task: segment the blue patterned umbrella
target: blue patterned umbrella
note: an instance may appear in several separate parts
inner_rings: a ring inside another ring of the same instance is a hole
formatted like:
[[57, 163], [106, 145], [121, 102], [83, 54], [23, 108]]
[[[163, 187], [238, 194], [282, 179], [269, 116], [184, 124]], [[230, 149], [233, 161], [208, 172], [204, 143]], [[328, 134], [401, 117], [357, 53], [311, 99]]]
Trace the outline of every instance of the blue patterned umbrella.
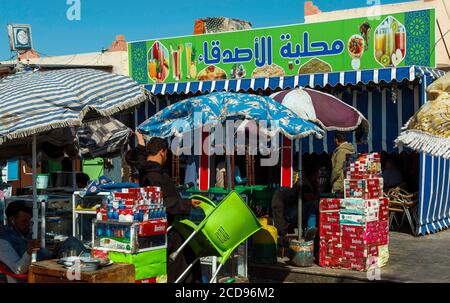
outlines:
[[270, 128], [272, 133], [279, 132], [290, 139], [302, 138], [311, 135], [315, 135], [318, 139], [322, 138], [322, 129], [314, 123], [305, 120], [301, 118], [291, 110], [270, 98], [256, 95], [237, 93], [224, 92], [220, 92], [191, 98], [178, 102], [162, 110], [141, 124], [138, 129], [142, 133], [148, 136], [165, 137], [180, 136], [185, 132], [205, 126], [213, 126], [224, 123], [228, 119], [238, 119], [246, 121], [265, 121], [268, 130]]

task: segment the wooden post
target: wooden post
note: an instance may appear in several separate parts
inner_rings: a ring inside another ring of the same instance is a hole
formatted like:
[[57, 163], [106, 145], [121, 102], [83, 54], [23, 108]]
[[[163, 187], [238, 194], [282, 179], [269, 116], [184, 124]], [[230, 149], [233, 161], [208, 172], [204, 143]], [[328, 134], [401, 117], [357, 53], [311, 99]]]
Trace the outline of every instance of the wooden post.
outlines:
[[181, 184], [180, 183], [180, 170], [179, 163], [180, 161], [179, 156], [172, 154], [172, 176], [173, 182], [177, 185]]

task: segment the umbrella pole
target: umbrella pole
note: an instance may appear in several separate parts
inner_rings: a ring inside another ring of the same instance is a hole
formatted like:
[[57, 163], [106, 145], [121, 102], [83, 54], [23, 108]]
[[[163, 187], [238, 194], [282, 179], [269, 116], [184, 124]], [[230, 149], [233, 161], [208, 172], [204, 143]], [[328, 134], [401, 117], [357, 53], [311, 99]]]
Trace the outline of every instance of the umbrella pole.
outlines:
[[299, 183], [298, 185], [300, 188], [298, 199], [298, 234], [299, 240], [301, 240], [303, 231], [302, 226], [302, 141], [300, 138], [299, 140]]
[[76, 158], [72, 159], [72, 185], [74, 193], [76, 191], [77, 191], [78, 188], [76, 180], [77, 173], [76, 170], [76, 159], [74, 159]]
[[35, 134], [33, 135], [32, 146], [32, 180], [33, 186], [32, 184], [33, 206], [33, 219], [34, 225], [33, 223], [32, 238], [37, 240], [38, 236], [38, 217], [37, 196], [36, 176], [37, 172], [37, 135]]
[[[226, 136], [226, 131], [224, 135], [225, 137], [225, 143], [226, 145], [225, 150], [226, 164], [226, 168], [227, 186], [227, 190], [231, 192], [232, 188], [232, 179], [234, 176], [232, 178], [231, 165], [231, 155], [227, 155], [229, 143], [228, 140], [232, 140]], [[232, 151], [234, 155], [234, 145], [232, 145]]]
[[228, 184], [228, 191], [231, 191], [232, 189], [232, 180], [231, 163], [231, 156], [227, 155], [226, 158], [226, 168]]

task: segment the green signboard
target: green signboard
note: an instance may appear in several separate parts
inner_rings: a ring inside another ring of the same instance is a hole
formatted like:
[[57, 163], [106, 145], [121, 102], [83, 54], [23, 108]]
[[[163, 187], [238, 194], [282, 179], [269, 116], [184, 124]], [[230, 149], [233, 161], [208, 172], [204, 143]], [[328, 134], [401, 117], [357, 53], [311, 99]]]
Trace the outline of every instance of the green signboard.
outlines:
[[422, 10], [374, 17], [350, 19], [319, 23], [303, 24], [230, 32], [169, 38], [129, 43], [130, 76], [141, 84], [198, 81], [225, 79], [256, 78], [302, 74], [307, 74], [413, 65], [435, 67], [435, 10]]

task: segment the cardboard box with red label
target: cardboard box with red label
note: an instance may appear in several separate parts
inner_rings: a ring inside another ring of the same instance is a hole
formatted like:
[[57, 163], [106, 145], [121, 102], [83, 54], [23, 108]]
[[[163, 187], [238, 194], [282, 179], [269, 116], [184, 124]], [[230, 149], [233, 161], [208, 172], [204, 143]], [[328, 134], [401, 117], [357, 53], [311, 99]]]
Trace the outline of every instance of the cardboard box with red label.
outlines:
[[339, 224], [340, 220], [340, 217], [339, 212], [321, 212], [320, 215], [320, 221], [324, 223], [325, 224]]
[[329, 211], [339, 211], [341, 199], [333, 198], [329, 198], [327, 199], [321, 199], [319, 206], [319, 210], [320, 212]]
[[347, 198], [376, 199], [383, 197], [383, 178], [376, 178], [372, 179], [344, 179], [344, 197]]
[[152, 220], [150, 221], [144, 222], [139, 224], [138, 229], [138, 236], [141, 237], [145, 237], [165, 234], [167, 231], [168, 225], [167, 220]]

